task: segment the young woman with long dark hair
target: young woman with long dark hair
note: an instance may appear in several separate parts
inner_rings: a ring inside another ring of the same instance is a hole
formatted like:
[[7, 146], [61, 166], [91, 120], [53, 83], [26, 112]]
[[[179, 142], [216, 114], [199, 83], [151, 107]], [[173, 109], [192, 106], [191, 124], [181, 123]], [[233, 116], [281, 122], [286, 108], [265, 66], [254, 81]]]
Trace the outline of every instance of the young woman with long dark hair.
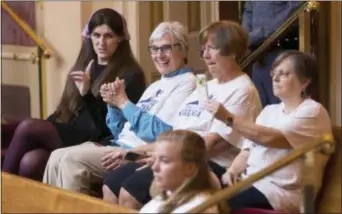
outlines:
[[79, 144], [86, 141], [91, 141], [98, 142], [111, 135], [105, 121], [107, 110], [106, 103], [103, 101], [99, 91], [101, 86], [105, 83], [113, 82], [118, 77], [125, 80], [126, 88], [126, 93], [132, 102], [137, 102], [144, 91], [145, 87], [145, 81], [143, 71], [135, 59], [132, 53], [125, 19], [119, 13], [112, 9], [106, 8], [97, 11], [92, 15], [88, 24], [83, 32], [84, 38], [81, 49], [76, 61], [69, 74], [61, 99], [54, 113], [49, 116], [47, 120], [33, 119], [29, 119], [20, 123], [15, 132], [11, 143], [7, 151], [4, 163], [3, 170], [7, 172], [39, 180], [41, 180], [50, 152], [58, 148]]

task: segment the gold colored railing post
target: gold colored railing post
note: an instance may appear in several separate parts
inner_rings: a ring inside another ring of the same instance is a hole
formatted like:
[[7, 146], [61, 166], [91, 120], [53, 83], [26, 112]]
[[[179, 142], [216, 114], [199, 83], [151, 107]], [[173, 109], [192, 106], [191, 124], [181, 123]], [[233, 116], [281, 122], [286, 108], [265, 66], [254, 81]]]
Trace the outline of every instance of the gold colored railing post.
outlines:
[[303, 52], [310, 53], [311, 51], [311, 40], [310, 31], [310, 13], [304, 12], [299, 15], [299, 50]]
[[315, 183], [313, 174], [316, 173], [314, 169], [315, 161], [315, 150], [306, 153], [303, 157], [302, 164], [303, 168], [302, 175], [302, 202], [300, 210], [301, 213], [314, 213], [315, 208], [314, 203], [315, 199], [314, 194], [315, 196], [315, 187], [314, 183]]
[[43, 56], [46, 58], [50, 58], [53, 52], [51, 48], [40, 38], [37, 35], [32, 28], [15, 13], [8, 5], [5, 1], [1, 1], [1, 6], [15, 22], [19, 25], [21, 29], [23, 29], [25, 33], [27, 33], [32, 40], [43, 50]]
[[53, 54], [52, 50], [45, 41], [38, 36], [30, 26], [15, 13], [5, 1], [1, 1], [1, 6], [8, 15], [14, 20], [16, 24], [18, 24], [21, 29], [37, 44], [38, 48], [38, 59], [37, 57], [38, 65], [39, 90], [40, 110], [40, 115], [41, 119], [45, 119], [46, 115], [47, 115], [46, 104], [46, 83], [45, 66], [44, 68], [45, 63], [44, 59], [49, 59]]
[[311, 38], [311, 20], [312, 12], [320, 11], [319, 10], [319, 3], [316, 1], [309, 1], [306, 5], [305, 12], [300, 14], [299, 17], [299, 50], [303, 52], [310, 53], [312, 52], [311, 40], [315, 38]]

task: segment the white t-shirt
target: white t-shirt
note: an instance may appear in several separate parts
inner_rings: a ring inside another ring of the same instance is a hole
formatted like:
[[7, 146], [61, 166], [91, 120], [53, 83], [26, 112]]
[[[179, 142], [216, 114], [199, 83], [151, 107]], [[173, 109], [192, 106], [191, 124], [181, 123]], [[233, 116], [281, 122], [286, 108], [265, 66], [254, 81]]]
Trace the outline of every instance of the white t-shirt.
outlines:
[[[244, 74], [226, 83], [220, 84], [215, 78], [207, 83], [207, 93], [209, 99], [214, 99], [222, 104], [233, 114], [243, 116], [248, 120], [255, 121], [255, 119], [262, 109], [259, 95], [248, 75]], [[176, 121], [174, 125], [174, 130], [179, 129], [189, 129], [197, 133], [203, 137], [211, 133], [217, 133], [232, 145], [237, 148], [241, 148], [242, 144], [244, 138], [222, 122], [214, 118], [212, 114], [204, 109], [200, 103], [204, 96], [197, 87], [196, 90], [186, 99], [178, 110]], [[228, 167], [237, 154], [239, 150], [234, 150], [234, 154], [231, 154], [231, 150], [227, 149], [221, 151], [217, 154], [211, 160], [224, 167]]]
[[[165, 78], [163, 77], [159, 80], [150, 85], [145, 91], [139, 101], [136, 105], [144, 111], [156, 116], [166, 123], [172, 126], [174, 120], [175, 114], [178, 108], [185, 98], [192, 93], [196, 86], [196, 78], [194, 74], [190, 72], [185, 73], [177, 75], [177, 76]], [[130, 129], [131, 126], [129, 122], [126, 122], [122, 131], [119, 135], [117, 143], [121, 145], [124, 145], [132, 148], [146, 144], [146, 142], [141, 139], [132, 131]]]
[[[267, 127], [271, 127], [280, 130], [287, 140], [295, 149], [306, 145], [316, 141], [324, 134], [332, 134], [331, 123], [328, 113], [322, 105], [311, 99], [306, 99], [293, 111], [289, 114], [284, 114], [284, 103], [267, 106], [258, 117], [256, 123]], [[267, 198], [274, 209], [286, 211], [292, 213], [298, 213], [301, 201], [301, 191], [300, 186], [302, 167], [301, 162], [298, 161], [277, 171], [257, 182], [253, 186], [263, 193]], [[283, 149], [269, 148], [255, 144], [246, 139], [244, 147], [250, 147], [250, 155], [248, 159], [248, 165], [245, 177], [259, 171], [292, 152], [293, 149]], [[311, 173], [315, 180], [316, 194], [321, 186], [323, 172], [329, 156], [317, 152], [315, 155], [315, 171]]]
[[[172, 213], [186, 213], [197, 206], [198, 206], [210, 198], [211, 194], [202, 193], [204, 194], [199, 194], [194, 196], [190, 201], [178, 207], [174, 210], [173, 209]], [[164, 202], [160, 196], [157, 196], [149, 202], [142, 207], [139, 213], [158, 213], [159, 209], [160, 209]], [[203, 212], [201, 213], [218, 213], [218, 209], [217, 206], [214, 206], [209, 208]]]

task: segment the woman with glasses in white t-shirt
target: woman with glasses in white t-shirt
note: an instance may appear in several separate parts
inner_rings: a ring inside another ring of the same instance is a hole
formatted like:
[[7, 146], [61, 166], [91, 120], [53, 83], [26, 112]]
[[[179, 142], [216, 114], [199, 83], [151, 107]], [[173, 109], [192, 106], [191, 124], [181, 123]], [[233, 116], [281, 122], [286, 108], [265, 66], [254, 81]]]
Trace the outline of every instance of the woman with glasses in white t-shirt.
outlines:
[[[287, 51], [280, 55], [273, 64], [272, 77], [274, 94], [281, 99], [282, 103], [266, 106], [257, 118], [256, 123], [245, 120], [241, 117], [233, 115], [219, 103], [212, 100], [205, 101], [204, 107], [215, 115], [216, 119], [223, 121], [234, 130], [246, 137], [241, 151], [221, 179], [230, 185], [261, 170], [297, 149], [318, 140], [325, 134], [332, 134], [331, 122], [327, 111], [322, 105], [311, 98], [314, 89], [317, 85], [317, 62], [313, 57], [298, 51]], [[228, 203], [232, 209], [247, 208], [259, 208], [280, 210], [288, 212], [299, 212], [301, 200], [301, 192], [300, 183], [302, 175], [301, 163], [299, 159], [298, 161], [273, 173], [254, 183], [252, 187], [229, 200]], [[312, 173], [315, 183], [315, 196], [321, 187], [323, 172], [329, 156], [318, 152], [315, 155], [315, 169]]]

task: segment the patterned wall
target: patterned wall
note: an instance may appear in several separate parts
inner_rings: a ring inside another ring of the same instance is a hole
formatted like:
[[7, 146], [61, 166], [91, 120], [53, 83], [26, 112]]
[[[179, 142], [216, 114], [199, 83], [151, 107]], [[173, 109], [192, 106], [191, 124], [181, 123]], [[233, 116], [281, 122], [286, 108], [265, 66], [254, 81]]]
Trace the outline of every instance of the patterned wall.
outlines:
[[[16, 45], [27, 46], [35, 46], [35, 44], [28, 36], [12, 19], [5, 10], [1, 8], [2, 16], [1, 27], [2, 39], [1, 43], [4, 44]], [[35, 2], [31, 1], [8, 1], [6, 2], [19, 17], [27, 22], [31, 27], [31, 28], [35, 30]]]

